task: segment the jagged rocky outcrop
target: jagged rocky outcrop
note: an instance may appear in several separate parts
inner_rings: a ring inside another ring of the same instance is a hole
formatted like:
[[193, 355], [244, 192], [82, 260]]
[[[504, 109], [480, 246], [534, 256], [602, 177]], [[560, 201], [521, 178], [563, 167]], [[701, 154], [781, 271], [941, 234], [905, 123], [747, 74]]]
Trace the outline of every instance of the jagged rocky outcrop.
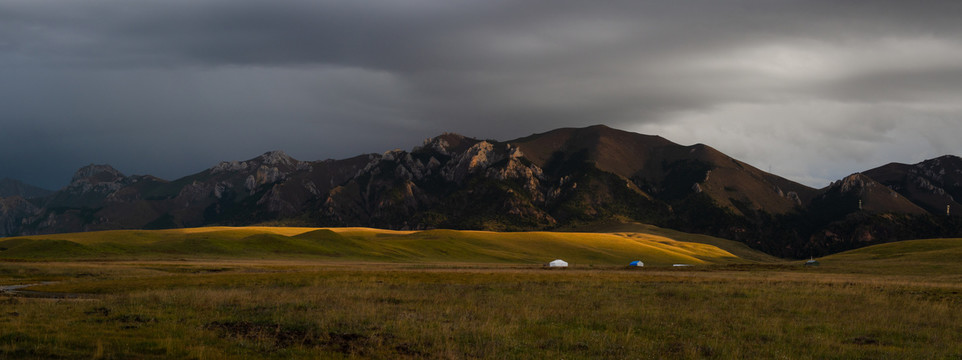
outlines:
[[28, 200], [21, 197], [0, 198], [0, 235], [32, 234], [110, 229], [266, 224], [318, 226], [367, 226], [402, 229], [442, 228], [504, 230], [570, 229], [601, 221], [636, 221], [743, 241], [753, 247], [782, 256], [809, 256], [872, 243], [932, 235], [961, 235], [953, 217], [945, 217], [943, 210], [961, 196], [960, 158], [948, 156], [913, 165], [894, 164], [849, 176], [823, 189], [813, 189], [760, 170], [702, 144], [682, 146], [660, 137], [597, 127], [559, 129], [506, 142], [476, 139], [449, 133], [428, 139], [410, 151], [396, 150], [338, 160], [302, 161], [275, 150], [245, 161], [224, 161], [198, 173], [170, 181], [146, 175], [127, 176], [107, 165], [89, 165], [77, 171], [69, 185], [49, 196]]

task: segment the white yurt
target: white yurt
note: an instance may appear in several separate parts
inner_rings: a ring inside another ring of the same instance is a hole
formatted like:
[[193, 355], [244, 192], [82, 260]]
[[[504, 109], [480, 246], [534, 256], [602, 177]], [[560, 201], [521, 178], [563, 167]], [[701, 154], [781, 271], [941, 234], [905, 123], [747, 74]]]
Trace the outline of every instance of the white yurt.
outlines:
[[548, 267], [567, 267], [568, 265], [569, 264], [565, 261], [560, 259], [557, 259], [548, 263]]

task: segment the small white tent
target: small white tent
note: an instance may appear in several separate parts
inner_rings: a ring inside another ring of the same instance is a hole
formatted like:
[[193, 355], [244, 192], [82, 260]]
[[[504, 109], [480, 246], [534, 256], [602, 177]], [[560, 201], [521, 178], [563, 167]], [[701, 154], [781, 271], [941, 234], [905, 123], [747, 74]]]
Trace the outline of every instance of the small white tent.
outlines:
[[548, 267], [567, 267], [568, 265], [568, 263], [560, 259], [557, 259], [548, 263]]
[[642, 261], [638, 260], [634, 261], [632, 261], [629, 265], [629, 266], [642, 267], [644, 266], [644, 263]]

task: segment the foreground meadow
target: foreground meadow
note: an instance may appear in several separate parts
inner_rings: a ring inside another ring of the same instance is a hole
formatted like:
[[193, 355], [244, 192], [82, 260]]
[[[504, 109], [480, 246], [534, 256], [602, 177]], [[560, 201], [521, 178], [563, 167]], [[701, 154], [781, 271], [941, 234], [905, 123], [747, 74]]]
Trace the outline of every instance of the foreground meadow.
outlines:
[[[743, 359], [747, 358], [840, 359], [962, 358], [962, 239], [935, 239], [880, 245], [824, 258], [817, 268], [781, 261], [729, 241], [648, 228], [649, 233], [620, 232], [604, 233], [503, 233], [446, 231], [398, 232], [366, 229], [249, 228], [208, 228], [159, 231], [119, 231], [0, 239], [0, 358], [184, 359], [399, 358], [475, 359], [544, 358]], [[540, 267], [557, 254], [574, 265], [566, 270], [550, 270]], [[646, 268], [627, 268], [626, 262], [644, 258]], [[695, 266], [674, 267], [679, 261]]]
[[721, 265], [681, 269], [584, 266], [559, 271], [519, 265], [338, 263], [301, 261], [216, 261], [168, 262], [62, 262], [0, 263], [0, 277], [5, 284], [53, 281], [30, 289], [46, 292], [0, 295], [0, 358], [176, 358], [209, 359], [266, 358], [722, 358], [959, 358], [962, 354], [962, 301], [958, 276], [927, 277], [837, 273], [829, 265], [815, 270], [794, 265]]

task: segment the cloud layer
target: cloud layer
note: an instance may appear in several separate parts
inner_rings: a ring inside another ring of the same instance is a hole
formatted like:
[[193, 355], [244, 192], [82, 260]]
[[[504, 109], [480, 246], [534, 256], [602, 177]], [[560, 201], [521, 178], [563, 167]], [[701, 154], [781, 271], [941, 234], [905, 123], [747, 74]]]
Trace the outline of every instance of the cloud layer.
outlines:
[[945, 154], [962, 155], [962, 48], [962, 4], [951, 1], [667, 1], [363, 1], [286, 1], [216, 0], [131, 1], [0, 0], [0, 174], [53, 188], [64, 185], [75, 168], [91, 162], [107, 162], [127, 173], [152, 173], [169, 179], [186, 175], [224, 160], [249, 158], [270, 149], [282, 149], [306, 161], [415, 146], [421, 139], [447, 131], [503, 140], [560, 127], [597, 124], [660, 135], [682, 144], [705, 143], [744, 161], [812, 186], [892, 161], [913, 162]]

